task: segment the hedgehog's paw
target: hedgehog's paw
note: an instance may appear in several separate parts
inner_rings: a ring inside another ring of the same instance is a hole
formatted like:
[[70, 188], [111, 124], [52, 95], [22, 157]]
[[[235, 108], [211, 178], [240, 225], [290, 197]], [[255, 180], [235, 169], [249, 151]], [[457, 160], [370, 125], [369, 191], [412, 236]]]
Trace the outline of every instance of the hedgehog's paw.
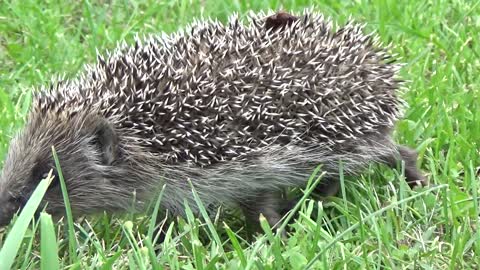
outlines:
[[406, 167], [405, 170], [405, 175], [406, 181], [410, 187], [411, 188], [420, 187], [424, 187], [428, 185], [428, 180], [426, 176], [418, 169], [415, 167]]
[[428, 183], [427, 179], [423, 173], [419, 169], [417, 166], [417, 161], [418, 155], [415, 150], [405, 146], [397, 145], [396, 147], [398, 152], [396, 156], [387, 157], [387, 162], [392, 168], [396, 168], [397, 164], [403, 161], [404, 165], [404, 172], [406, 181], [411, 188], [426, 186]]
[[282, 204], [282, 200], [281, 195], [276, 192], [260, 192], [253, 196], [246, 202], [241, 202], [241, 208], [245, 216], [247, 228], [248, 233], [253, 233], [262, 232], [260, 224], [260, 216], [264, 217], [272, 229], [275, 230], [280, 226], [282, 217], [280, 210]]
[[320, 182], [315, 188], [313, 193], [323, 198], [331, 197], [337, 195], [340, 189], [340, 181], [338, 178], [332, 177], [323, 177]]

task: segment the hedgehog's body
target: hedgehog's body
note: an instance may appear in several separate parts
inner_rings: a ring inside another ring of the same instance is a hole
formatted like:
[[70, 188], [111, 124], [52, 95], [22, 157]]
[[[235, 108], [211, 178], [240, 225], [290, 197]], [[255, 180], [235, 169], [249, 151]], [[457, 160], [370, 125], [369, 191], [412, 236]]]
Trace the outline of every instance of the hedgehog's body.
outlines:
[[[359, 27], [349, 25], [335, 32], [321, 16], [307, 13], [297, 20], [290, 16], [283, 26], [281, 17], [270, 17], [270, 22], [278, 23], [284, 28], [266, 27], [264, 18], [256, 17], [246, 27], [234, 18], [225, 26], [216, 22], [195, 23], [188, 32], [168, 37], [151, 37], [130, 47], [124, 46], [89, 69], [77, 80], [60, 82], [46, 90], [36, 99], [25, 130], [12, 144], [0, 185], [0, 191], [22, 201], [33, 188], [32, 178], [39, 178], [52, 167], [50, 145], [56, 146], [66, 179], [74, 211], [82, 214], [101, 210], [121, 210], [130, 207], [133, 190], [140, 205], [156, 196], [160, 187], [166, 185], [164, 207], [181, 214], [184, 200], [191, 201], [189, 179], [205, 203], [229, 203], [241, 205], [252, 218], [260, 212], [266, 212], [272, 223], [277, 220], [272, 193], [284, 188], [304, 185], [315, 167], [320, 164], [331, 179], [338, 173], [338, 161], [342, 160], [345, 172], [355, 175], [371, 161], [394, 164], [396, 159], [406, 159], [413, 173], [412, 178], [421, 178], [412, 167], [412, 156], [406, 155], [406, 149], [397, 147], [388, 139], [399, 112], [399, 99], [395, 96], [399, 83], [395, 77], [398, 66], [387, 62], [389, 58], [371, 38], [362, 34]], [[61, 212], [63, 206], [58, 187], [53, 186], [46, 199], [52, 212]]]

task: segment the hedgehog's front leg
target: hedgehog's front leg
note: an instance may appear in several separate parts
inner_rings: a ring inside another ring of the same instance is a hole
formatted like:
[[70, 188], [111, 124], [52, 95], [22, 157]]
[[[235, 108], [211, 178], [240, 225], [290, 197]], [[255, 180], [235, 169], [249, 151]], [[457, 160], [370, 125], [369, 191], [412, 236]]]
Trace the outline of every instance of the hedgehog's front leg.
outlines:
[[324, 176], [321, 180], [317, 187], [315, 187], [314, 193], [319, 196], [322, 197], [327, 197], [334, 196], [339, 192], [340, 188], [340, 181], [338, 177], [334, 176]]
[[261, 231], [260, 222], [259, 223], [260, 213], [264, 216], [270, 226], [273, 228], [278, 226], [282, 217], [279, 210], [282, 204], [282, 200], [281, 195], [277, 192], [257, 192], [253, 197], [252, 195], [248, 201], [242, 202], [240, 206], [244, 214], [246, 219], [247, 227], [248, 231], [253, 232], [257, 232]]
[[417, 167], [416, 163], [418, 155], [416, 151], [410, 148], [400, 145], [396, 145], [397, 153], [386, 158], [386, 162], [389, 166], [396, 169], [399, 163], [404, 162], [404, 171], [405, 177], [407, 182], [411, 188], [418, 186], [423, 186], [427, 184], [426, 178], [423, 174]]

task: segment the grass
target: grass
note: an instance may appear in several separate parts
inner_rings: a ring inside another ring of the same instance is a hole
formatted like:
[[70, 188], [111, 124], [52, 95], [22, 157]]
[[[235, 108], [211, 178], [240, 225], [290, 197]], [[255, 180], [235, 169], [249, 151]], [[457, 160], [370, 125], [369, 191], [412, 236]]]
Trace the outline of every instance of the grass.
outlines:
[[299, 10], [312, 5], [341, 23], [351, 16], [358, 21], [367, 23], [367, 30], [375, 30], [384, 42], [391, 42], [405, 65], [401, 73], [409, 82], [404, 96], [409, 105], [404, 119], [399, 122], [395, 137], [401, 143], [418, 147], [422, 169], [429, 174], [431, 186], [413, 192], [401, 179], [401, 173], [374, 167], [358, 179], [345, 179], [341, 195], [326, 202], [319, 202], [307, 197], [301, 203], [294, 223], [289, 227], [290, 237], [283, 240], [264, 225], [266, 233], [251, 242], [245, 241], [239, 214], [226, 219], [198, 218], [189, 213], [186, 218], [163, 224], [166, 231], [164, 242], [160, 242], [154, 232], [152, 218], [148, 216], [113, 216], [103, 215], [76, 222], [62, 220], [54, 223], [47, 214], [41, 214], [39, 222], [29, 224], [28, 212], [0, 235], [1, 263], [12, 263], [13, 269], [127, 269], [304, 269], [307, 265], [315, 269], [480, 269], [479, 190], [480, 150], [480, 2], [471, 0], [405, 1], [382, 0], [334, 1], [184, 1], [39, 1], [6, 1], [0, 7], [0, 160], [4, 157], [10, 138], [22, 125], [30, 103], [32, 88], [48, 82], [52, 76], [61, 72], [70, 77], [76, 74], [84, 63], [94, 61], [96, 50], [112, 49], [119, 40], [131, 41], [136, 33], [172, 32], [200, 15], [215, 17], [224, 20], [233, 12], [244, 14], [247, 10], [276, 9]]

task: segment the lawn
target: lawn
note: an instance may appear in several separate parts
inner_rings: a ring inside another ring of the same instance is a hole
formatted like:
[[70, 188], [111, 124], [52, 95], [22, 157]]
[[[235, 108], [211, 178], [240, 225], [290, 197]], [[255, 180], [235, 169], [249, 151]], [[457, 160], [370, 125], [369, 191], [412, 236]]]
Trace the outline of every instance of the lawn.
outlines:
[[[235, 211], [226, 211], [220, 220], [189, 216], [164, 225], [167, 230], [164, 242], [156, 241], [150, 215], [104, 215], [78, 220], [74, 224], [67, 221], [53, 222], [47, 214], [41, 214], [40, 221], [27, 226], [28, 219], [17, 219], [19, 226], [10, 226], [0, 233], [1, 259], [14, 258], [12, 268], [17, 269], [246, 269], [357, 269], [480, 269], [479, 193], [480, 159], [480, 2], [471, 0], [405, 1], [383, 0], [333, 1], [185, 1], [37, 1], [2, 1], [0, 8], [0, 159], [4, 159], [10, 138], [21, 127], [30, 104], [33, 89], [49, 82], [52, 77], [61, 74], [71, 78], [87, 63], [95, 61], [96, 52], [114, 48], [119, 40], [131, 42], [136, 34], [165, 32], [171, 33], [200, 16], [216, 18], [224, 22], [233, 11], [243, 15], [249, 10], [285, 9], [299, 11], [312, 6], [341, 24], [350, 17], [366, 25], [366, 30], [376, 32], [384, 43], [390, 43], [405, 65], [400, 73], [408, 82], [402, 94], [408, 105], [395, 133], [395, 141], [417, 148], [420, 154], [419, 163], [429, 178], [430, 186], [412, 191], [401, 179], [401, 173], [374, 165], [360, 177], [342, 179], [342, 192], [335, 198], [320, 203], [307, 196], [299, 206], [299, 212], [289, 229], [289, 238], [283, 239], [265, 228], [266, 233], [250, 241], [246, 240], [241, 215]], [[13, 236], [7, 246], [6, 240], [11, 230]]]

